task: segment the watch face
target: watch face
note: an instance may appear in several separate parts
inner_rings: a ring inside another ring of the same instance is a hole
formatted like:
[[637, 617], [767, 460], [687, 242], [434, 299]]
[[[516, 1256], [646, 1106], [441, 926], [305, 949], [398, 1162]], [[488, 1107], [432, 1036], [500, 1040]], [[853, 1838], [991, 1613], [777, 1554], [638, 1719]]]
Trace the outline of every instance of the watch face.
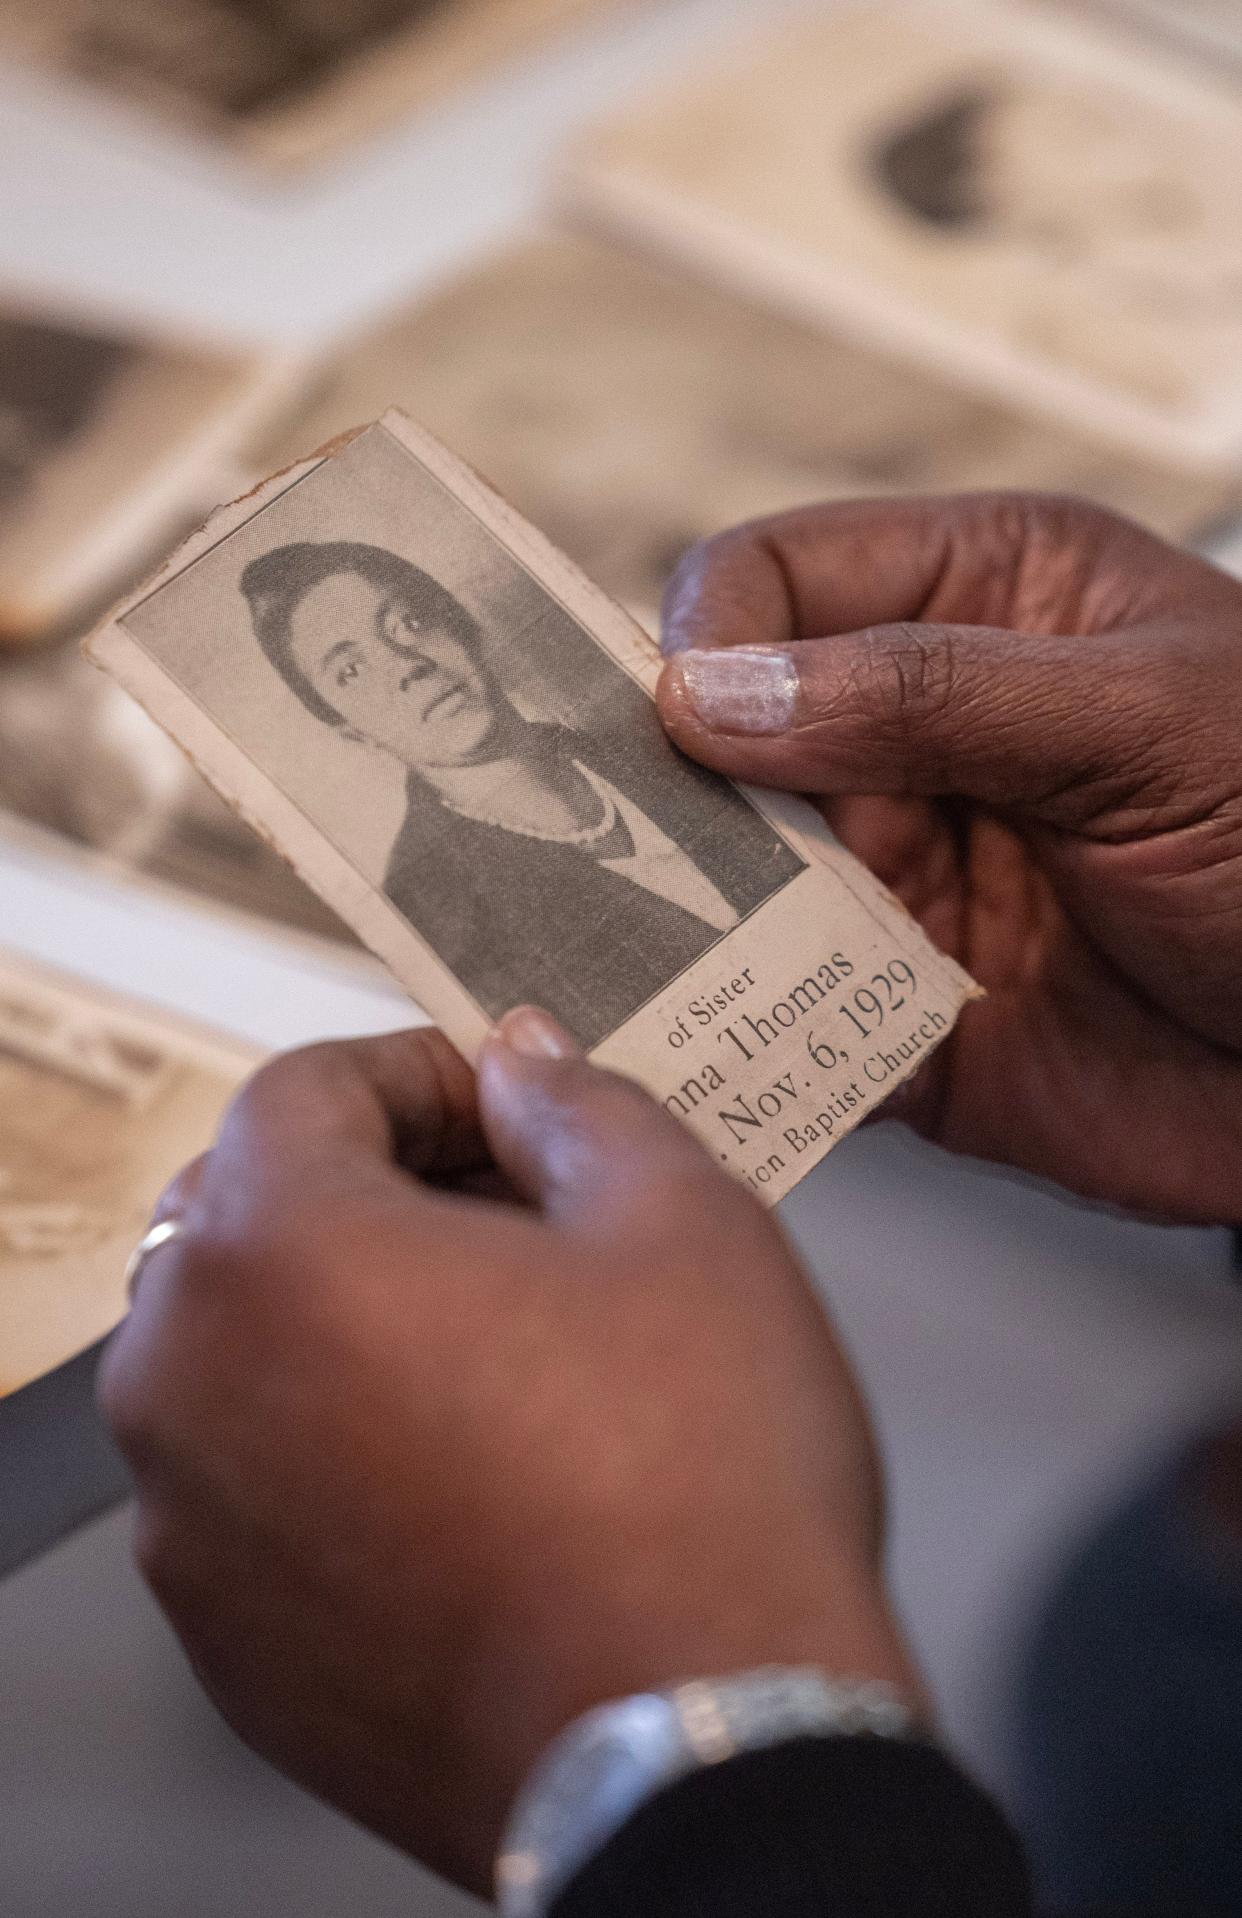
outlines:
[[656, 1694], [643, 1694], [597, 1709], [569, 1727], [540, 1760], [519, 1799], [497, 1865], [497, 1891], [502, 1918], [543, 1918], [552, 1900], [581, 1866], [598, 1851], [640, 1805], [694, 1764], [672, 1701]]
[[774, 1668], [682, 1684], [667, 1694], [642, 1694], [596, 1709], [567, 1728], [536, 1767], [518, 1800], [496, 1871], [501, 1918], [545, 1918], [551, 1903], [576, 1872], [608, 1842], [642, 1804], [680, 1777], [743, 1752], [762, 1749], [799, 1737], [864, 1735], [903, 1738], [919, 1735], [913, 1707], [890, 1685], [877, 1681], [838, 1680], [815, 1668]]

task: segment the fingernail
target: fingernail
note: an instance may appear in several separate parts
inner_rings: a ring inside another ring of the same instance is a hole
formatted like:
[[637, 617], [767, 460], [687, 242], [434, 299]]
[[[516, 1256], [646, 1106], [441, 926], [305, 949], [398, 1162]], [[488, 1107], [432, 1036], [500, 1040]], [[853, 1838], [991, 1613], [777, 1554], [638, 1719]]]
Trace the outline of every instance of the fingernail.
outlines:
[[523, 1056], [534, 1059], [563, 1059], [581, 1056], [582, 1050], [575, 1039], [550, 1015], [539, 1008], [524, 1006], [507, 1013], [497, 1025], [496, 1036], [512, 1050]]
[[792, 655], [782, 649], [739, 647], [684, 651], [677, 660], [687, 697], [697, 717], [711, 730], [735, 734], [774, 735], [787, 731], [792, 721], [799, 679]]

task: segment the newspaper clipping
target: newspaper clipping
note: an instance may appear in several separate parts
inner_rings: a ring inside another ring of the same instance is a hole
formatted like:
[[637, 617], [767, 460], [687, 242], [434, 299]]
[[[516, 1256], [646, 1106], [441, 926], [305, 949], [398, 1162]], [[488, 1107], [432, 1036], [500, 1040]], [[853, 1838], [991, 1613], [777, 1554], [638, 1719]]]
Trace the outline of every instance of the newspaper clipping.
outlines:
[[799, 800], [745, 792], [683, 759], [665, 738], [650, 696], [660, 665], [653, 645], [630, 619], [438, 443], [395, 413], [220, 512], [87, 646], [185, 749], [216, 787], [356, 931], [469, 1058], [504, 1011], [528, 1001], [544, 1005], [602, 1062], [642, 1080], [737, 1175], [774, 1203], [945, 1037], [972, 985]]

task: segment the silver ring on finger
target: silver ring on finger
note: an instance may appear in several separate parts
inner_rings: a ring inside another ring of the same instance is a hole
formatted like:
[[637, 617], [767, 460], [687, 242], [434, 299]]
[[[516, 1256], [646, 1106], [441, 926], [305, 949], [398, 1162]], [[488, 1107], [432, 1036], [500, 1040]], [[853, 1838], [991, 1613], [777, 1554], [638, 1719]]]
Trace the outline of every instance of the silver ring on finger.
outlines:
[[151, 1227], [134, 1249], [127, 1264], [124, 1281], [128, 1298], [132, 1303], [146, 1263], [154, 1253], [184, 1236], [186, 1232], [185, 1222], [177, 1218], [163, 1220]]

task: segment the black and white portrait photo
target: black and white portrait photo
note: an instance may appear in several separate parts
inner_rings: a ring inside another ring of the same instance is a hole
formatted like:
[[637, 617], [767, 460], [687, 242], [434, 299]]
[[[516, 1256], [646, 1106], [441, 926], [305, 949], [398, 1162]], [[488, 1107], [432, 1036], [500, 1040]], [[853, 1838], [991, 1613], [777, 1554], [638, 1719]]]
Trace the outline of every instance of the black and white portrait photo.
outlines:
[[734, 787], [684, 760], [666, 741], [648, 694], [503, 543], [383, 428], [373, 428], [126, 617], [125, 626], [299, 805], [452, 973], [489, 1019], [526, 1000], [544, 1005], [589, 1046], [603, 1040], [805, 868], [803, 860]]

